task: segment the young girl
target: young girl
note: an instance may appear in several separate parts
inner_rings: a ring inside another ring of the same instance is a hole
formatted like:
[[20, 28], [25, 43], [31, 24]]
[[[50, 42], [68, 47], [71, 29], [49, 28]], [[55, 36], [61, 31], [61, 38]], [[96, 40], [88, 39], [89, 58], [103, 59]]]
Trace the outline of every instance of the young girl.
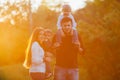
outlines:
[[59, 46], [61, 42], [61, 37], [65, 35], [64, 34], [61, 28], [61, 21], [63, 18], [64, 17], [70, 17], [72, 19], [72, 23], [73, 27], [72, 26], [73, 30], [73, 38], [72, 42], [75, 44], [80, 45], [78, 38], [78, 34], [76, 29], [76, 25], [77, 25], [73, 16], [71, 13], [71, 9], [70, 5], [66, 4], [64, 5], [63, 5], [62, 9], [62, 13], [58, 18], [57, 25], [58, 29], [57, 34], [57, 40], [56, 40]]
[[32, 79], [33, 80], [45, 80], [46, 64], [45, 66], [44, 58], [44, 54], [45, 54], [43, 49], [42, 46], [41, 46], [44, 39], [43, 34], [44, 33], [42, 28], [36, 28], [33, 32], [32, 34], [27, 48], [25, 61], [23, 65], [27, 68], [29, 69], [30, 76]]
[[50, 78], [53, 74], [51, 66], [51, 62], [53, 61], [53, 56], [52, 52], [53, 54], [52, 45], [52, 35], [53, 37], [52, 32], [50, 29], [45, 29], [44, 32], [45, 40], [43, 42], [43, 47], [45, 51], [45, 56], [46, 70], [46, 78]]

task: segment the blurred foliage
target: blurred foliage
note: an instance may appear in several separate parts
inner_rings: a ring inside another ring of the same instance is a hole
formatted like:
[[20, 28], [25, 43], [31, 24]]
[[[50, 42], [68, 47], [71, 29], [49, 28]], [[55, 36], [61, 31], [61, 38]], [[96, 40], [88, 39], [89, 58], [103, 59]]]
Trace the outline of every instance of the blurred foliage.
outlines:
[[12, 3], [11, 3], [8, 1], [2, 5], [0, 7], [1, 10], [0, 15], [0, 19], [3, 19], [3, 22], [0, 22], [0, 38], [1, 36], [0, 43], [0, 61], [1, 59], [0, 65], [11, 64], [15, 63], [22, 60], [24, 55], [25, 50], [27, 43], [27, 42], [29, 35], [29, 30], [28, 23], [29, 25], [28, 18], [28, 3], [23, 0], [21, 0], [21, 2], [14, 1], [16, 2]]
[[56, 24], [57, 22], [58, 13], [54, 11], [52, 11], [49, 9], [47, 9], [49, 8], [43, 5], [41, 5], [37, 11], [37, 13], [34, 13], [33, 16], [33, 27], [39, 27], [37, 26], [42, 27], [52, 29], [55, 31], [57, 28]]
[[[76, 11], [74, 15], [78, 24], [78, 28], [80, 35], [81, 33], [83, 43], [86, 51], [84, 56], [85, 57], [81, 56], [80, 60], [81, 64], [79, 65], [83, 67], [83, 70], [85, 67], [85, 73], [81, 75], [83, 76], [86, 75], [85, 77], [81, 77], [84, 79], [82, 80], [119, 80], [120, 78], [120, 43], [119, 45], [120, 37], [120, 22], [119, 24], [120, 18], [120, 2], [117, 0], [106, 0], [102, 1], [98, 0], [94, 0], [96, 1], [93, 3], [87, 3], [87, 6], [83, 9]], [[88, 71], [88, 74], [86, 74], [86, 67]], [[89, 77], [86, 77], [87, 75]], [[82, 58], [82, 62], [81, 60]]]
[[[76, 19], [78, 32], [80, 33], [85, 50], [85, 54], [83, 56], [79, 55], [80, 72], [81, 80], [120, 80], [120, 29], [120, 22], [119, 24], [120, 18], [120, 1], [118, 0], [96, 0], [93, 2], [86, 1], [87, 5], [85, 8], [77, 10], [73, 14], [75, 18]], [[3, 10], [5, 9], [1, 7], [0, 8], [3, 12], [0, 13], [0, 17], [3, 16], [11, 15], [9, 19], [9, 16], [4, 22], [0, 22], [0, 38], [1, 36], [0, 43], [0, 65], [4, 65], [9, 64], [23, 62], [25, 54], [25, 51], [27, 44], [28, 39], [30, 35], [29, 18], [28, 4], [26, 1], [26, 3], [22, 0], [21, 2], [11, 5], [9, 5], [9, 3], [3, 5], [9, 6], [7, 10]], [[52, 29], [55, 32], [57, 29], [56, 24], [58, 16], [60, 13], [53, 10], [51, 10], [46, 6], [45, 5], [41, 5], [37, 11], [32, 13], [33, 27], [34, 28], [40, 26], [46, 28]], [[18, 14], [14, 15], [10, 13], [15, 10]], [[11, 19], [15, 21], [15, 24], [11, 24]], [[23, 14], [23, 13], [27, 15], [23, 15]], [[21, 5], [18, 7], [16, 6]], [[10, 7], [15, 6], [12, 8]]]

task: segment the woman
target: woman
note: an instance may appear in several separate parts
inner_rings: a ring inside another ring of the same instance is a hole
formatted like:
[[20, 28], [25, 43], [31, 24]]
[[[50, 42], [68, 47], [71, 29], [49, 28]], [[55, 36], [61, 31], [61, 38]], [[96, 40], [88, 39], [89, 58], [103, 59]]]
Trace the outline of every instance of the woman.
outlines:
[[42, 43], [44, 40], [44, 34], [43, 36], [44, 32], [42, 28], [36, 28], [33, 32], [30, 38], [30, 39], [27, 49], [26, 53], [26, 57], [25, 61], [23, 65], [27, 68], [29, 69], [30, 76], [32, 79], [33, 80], [45, 80], [45, 76], [46, 68], [45, 63], [43, 59], [44, 59], [44, 54], [45, 54], [43, 49], [41, 45], [42, 45]]

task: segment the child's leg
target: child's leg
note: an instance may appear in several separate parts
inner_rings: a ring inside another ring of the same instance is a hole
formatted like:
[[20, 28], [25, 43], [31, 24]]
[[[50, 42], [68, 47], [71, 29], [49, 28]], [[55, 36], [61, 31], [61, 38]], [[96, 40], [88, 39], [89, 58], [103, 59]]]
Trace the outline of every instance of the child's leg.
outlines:
[[80, 45], [80, 42], [79, 42], [77, 30], [73, 30], [73, 35], [72, 42]]
[[53, 75], [52, 70], [50, 63], [51, 62], [46, 62], [46, 75], [45, 73], [46, 78], [49, 78]]
[[44, 56], [44, 60], [46, 67], [46, 73], [52, 72], [51, 66], [50, 62], [51, 64], [52, 59], [51, 58], [53, 57], [49, 57], [52, 55], [50, 55], [51, 53], [47, 51], [46, 51]]
[[84, 48], [82, 48], [79, 40], [77, 31], [75, 30], [73, 30], [73, 36], [72, 40], [73, 38], [72, 42], [75, 44], [77, 44], [75, 45], [79, 47], [79, 51], [81, 51], [82, 53], [83, 49]]
[[50, 62], [45, 62], [46, 64], [46, 71], [47, 73], [51, 73], [52, 71], [51, 67]]

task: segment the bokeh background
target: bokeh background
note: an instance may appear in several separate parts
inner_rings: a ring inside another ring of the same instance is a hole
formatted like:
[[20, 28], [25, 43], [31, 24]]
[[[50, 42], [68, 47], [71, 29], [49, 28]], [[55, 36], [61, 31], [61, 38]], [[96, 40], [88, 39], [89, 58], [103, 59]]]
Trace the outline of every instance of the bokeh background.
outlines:
[[[79, 80], [120, 80], [120, 0], [85, 0], [85, 6], [81, 8], [75, 9], [72, 13], [74, 16], [77, 23], [77, 29], [81, 36], [84, 48], [85, 48], [85, 54], [79, 56], [80, 77], [81, 79]], [[23, 62], [25, 57], [25, 50], [27, 46], [28, 40], [32, 31], [35, 27], [42, 27], [51, 29], [54, 33], [56, 32], [57, 28], [56, 24], [58, 16], [59, 16], [61, 8], [61, 4], [65, 0], [57, 0], [58, 1], [56, 4], [56, 0], [52, 0], [49, 3], [49, 0], [41, 0], [41, 5], [37, 6], [37, 7], [34, 5], [36, 0], [34, 0], [30, 4], [30, 0], [0, 0], [0, 80], [30, 80], [30, 78], [28, 74], [28, 70], [25, 69], [22, 65]], [[52, 5], [49, 4], [52, 3]]]

